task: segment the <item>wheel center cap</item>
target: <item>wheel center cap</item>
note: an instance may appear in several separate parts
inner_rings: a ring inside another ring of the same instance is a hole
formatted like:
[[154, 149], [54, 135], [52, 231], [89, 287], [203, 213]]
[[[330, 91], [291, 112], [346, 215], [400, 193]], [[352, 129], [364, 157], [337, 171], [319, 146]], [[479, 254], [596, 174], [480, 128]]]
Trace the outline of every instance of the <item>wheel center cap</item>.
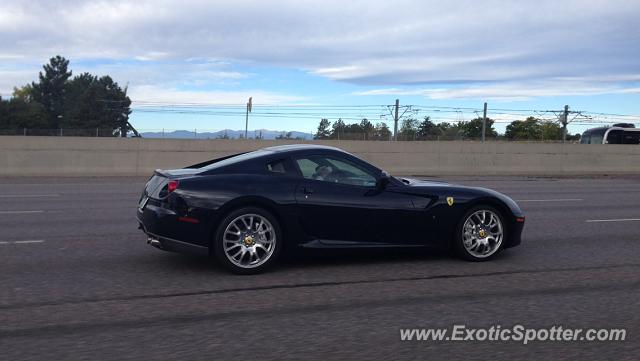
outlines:
[[245, 246], [251, 246], [255, 243], [253, 237], [251, 235], [247, 235], [244, 239], [244, 242]]
[[487, 235], [486, 231], [484, 229], [480, 229], [478, 233], [480, 237], [485, 238]]

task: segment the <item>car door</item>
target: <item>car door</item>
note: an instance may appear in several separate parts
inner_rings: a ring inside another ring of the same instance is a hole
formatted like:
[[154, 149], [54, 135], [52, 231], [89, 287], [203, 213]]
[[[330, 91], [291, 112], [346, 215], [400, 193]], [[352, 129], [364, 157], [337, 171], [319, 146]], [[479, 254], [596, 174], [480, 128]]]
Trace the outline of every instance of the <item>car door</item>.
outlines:
[[371, 170], [352, 160], [334, 155], [311, 155], [294, 158], [302, 177], [296, 191], [296, 201], [298, 205], [300, 222], [307, 235], [326, 244], [345, 245], [376, 245], [414, 243], [418, 241], [418, 237], [407, 236], [415, 219], [415, 208], [410, 195], [375, 189], [377, 177]]

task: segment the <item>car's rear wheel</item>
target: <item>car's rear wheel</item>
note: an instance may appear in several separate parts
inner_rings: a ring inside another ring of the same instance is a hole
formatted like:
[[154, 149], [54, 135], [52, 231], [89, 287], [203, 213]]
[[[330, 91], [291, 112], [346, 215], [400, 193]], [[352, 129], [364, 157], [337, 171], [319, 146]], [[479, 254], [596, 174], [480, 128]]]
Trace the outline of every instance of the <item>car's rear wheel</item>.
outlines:
[[485, 205], [480, 205], [472, 208], [465, 214], [460, 223], [456, 232], [455, 244], [455, 248], [458, 254], [463, 258], [472, 261], [485, 261], [494, 257], [501, 249], [505, 241], [506, 232], [505, 223], [502, 215], [498, 210], [493, 207]]
[[243, 274], [252, 274], [261, 272], [273, 264], [279, 255], [282, 243], [280, 227], [275, 217], [264, 209], [253, 207], [248, 207], [234, 210], [222, 221], [216, 233], [213, 244], [215, 256], [223, 265], [234, 273]]

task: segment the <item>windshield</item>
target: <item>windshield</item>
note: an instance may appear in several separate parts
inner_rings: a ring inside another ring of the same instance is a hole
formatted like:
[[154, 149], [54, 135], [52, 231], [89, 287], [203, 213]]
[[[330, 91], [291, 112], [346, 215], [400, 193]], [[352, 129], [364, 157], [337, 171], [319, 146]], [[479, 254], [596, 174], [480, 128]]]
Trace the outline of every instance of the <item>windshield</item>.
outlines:
[[603, 142], [604, 133], [605, 133], [607, 129], [592, 129], [584, 132], [581, 138], [580, 143], [585, 144], [602, 144]]

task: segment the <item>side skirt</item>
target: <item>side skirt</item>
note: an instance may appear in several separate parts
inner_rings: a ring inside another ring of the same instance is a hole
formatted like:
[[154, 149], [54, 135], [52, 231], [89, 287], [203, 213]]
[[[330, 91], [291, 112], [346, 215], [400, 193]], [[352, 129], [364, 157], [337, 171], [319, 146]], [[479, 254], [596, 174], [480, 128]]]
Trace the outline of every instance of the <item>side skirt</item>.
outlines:
[[419, 248], [428, 247], [427, 245], [411, 244], [391, 244], [385, 243], [363, 242], [344, 241], [326, 240], [320, 240], [316, 239], [305, 243], [300, 244], [301, 247], [306, 248]]

